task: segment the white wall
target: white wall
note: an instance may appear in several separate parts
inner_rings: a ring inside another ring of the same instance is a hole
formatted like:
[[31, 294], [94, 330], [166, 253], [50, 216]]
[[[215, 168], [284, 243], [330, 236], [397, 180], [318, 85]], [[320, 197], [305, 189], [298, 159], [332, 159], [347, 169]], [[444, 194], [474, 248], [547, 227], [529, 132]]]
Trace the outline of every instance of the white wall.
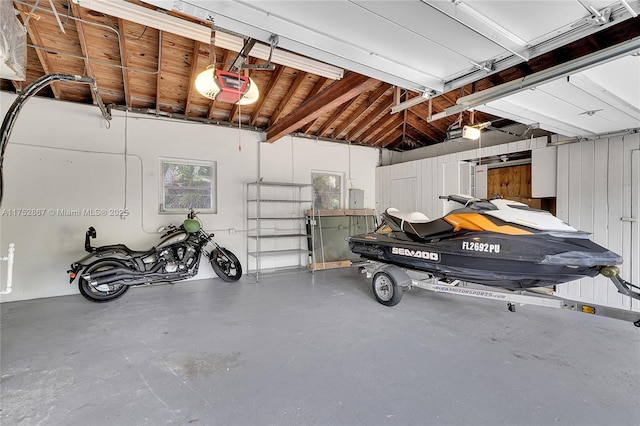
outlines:
[[[557, 148], [557, 216], [578, 229], [590, 232], [593, 241], [621, 255], [624, 260], [621, 270], [621, 277], [637, 285], [640, 281], [640, 151], [640, 135], [633, 134], [628, 136], [562, 145]], [[443, 177], [445, 164], [488, 156], [544, 148], [547, 143], [546, 137], [520, 141], [386, 166], [378, 168], [376, 174], [376, 207], [380, 212], [389, 207], [421, 211], [433, 219], [443, 215], [443, 206], [437, 197], [443, 194]], [[640, 311], [640, 302], [622, 296], [608, 279], [600, 276], [593, 278], [587, 278], [557, 286], [557, 294], [571, 299], [625, 309]]]
[[[261, 133], [114, 111], [114, 117], [108, 125], [96, 107], [32, 98], [24, 106], [17, 120], [5, 153], [4, 170], [4, 193], [0, 214], [0, 257], [6, 256], [8, 243], [16, 243], [12, 293], [2, 296], [2, 302], [79, 293], [76, 284], [69, 285], [66, 272], [70, 263], [83, 256], [84, 235], [88, 226], [95, 226], [98, 236], [94, 244], [124, 243], [135, 249], [147, 249], [158, 241], [157, 228], [170, 222], [181, 223], [183, 214], [159, 214], [159, 157], [217, 161], [217, 214], [200, 214], [207, 231], [216, 233], [216, 241], [232, 250], [246, 266], [245, 183], [258, 179], [258, 149], [260, 145], [261, 176], [268, 180], [290, 182], [311, 182], [311, 169], [344, 173], [347, 188], [365, 189], [365, 206], [373, 207], [375, 192], [375, 169], [380, 153], [375, 149], [286, 137], [273, 144], [260, 143]], [[124, 220], [117, 216], [71, 217], [60, 214], [58, 209], [127, 209], [131, 214]], [[16, 96], [0, 91], [0, 105], [3, 117]], [[39, 209], [45, 211], [42, 216], [17, 216], [16, 209]], [[209, 267], [203, 264], [197, 278], [216, 277]], [[6, 282], [6, 263], [0, 261], [0, 281], [4, 290]]]
[[[540, 148], [546, 146], [546, 137], [539, 137], [505, 144], [479, 148], [386, 166], [378, 167], [376, 174], [376, 209], [380, 212], [389, 207], [393, 207], [403, 210], [416, 210], [424, 213], [431, 218], [436, 218], [443, 215], [443, 208], [445, 204], [437, 198], [441, 195], [447, 195], [446, 191], [450, 186], [450, 182], [444, 182], [444, 177], [445, 164], [452, 164], [462, 161], [473, 160], [481, 157], [494, 156]], [[475, 141], [476, 146], [483, 142]]]
[[[577, 228], [592, 233], [591, 240], [621, 255], [624, 260], [621, 270], [621, 277], [636, 285], [640, 283], [640, 181], [640, 134], [628, 135], [558, 146], [557, 171], [558, 178], [557, 195], [557, 216]], [[630, 309], [631, 299], [618, 293], [608, 279], [600, 276], [595, 278], [583, 279], [558, 287], [558, 294], [576, 300]], [[640, 301], [634, 300], [632, 305], [634, 310], [640, 311]]]

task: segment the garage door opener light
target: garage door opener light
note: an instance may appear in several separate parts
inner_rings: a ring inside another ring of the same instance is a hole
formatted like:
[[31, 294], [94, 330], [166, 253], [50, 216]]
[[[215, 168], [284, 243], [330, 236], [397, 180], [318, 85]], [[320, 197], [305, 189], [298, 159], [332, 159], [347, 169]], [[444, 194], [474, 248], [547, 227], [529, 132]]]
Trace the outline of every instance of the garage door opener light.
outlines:
[[259, 90], [255, 82], [249, 77], [232, 72], [217, 70], [211, 65], [197, 76], [195, 83], [196, 88], [200, 94], [210, 99], [230, 103], [235, 103], [241, 105], [246, 105], [254, 103], [259, 99]]

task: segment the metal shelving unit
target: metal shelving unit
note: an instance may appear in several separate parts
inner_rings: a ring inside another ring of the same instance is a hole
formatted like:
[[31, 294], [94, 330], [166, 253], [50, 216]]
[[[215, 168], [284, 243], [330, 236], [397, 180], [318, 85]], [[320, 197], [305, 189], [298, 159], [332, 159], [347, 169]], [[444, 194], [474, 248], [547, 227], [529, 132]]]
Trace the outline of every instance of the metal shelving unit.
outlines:
[[311, 184], [305, 184], [257, 181], [247, 183], [247, 226], [248, 232], [247, 251], [248, 267], [247, 273], [255, 275], [257, 282], [261, 273], [291, 271], [305, 269], [314, 264], [313, 257], [313, 219], [305, 216], [305, 212], [313, 209], [312, 195], [313, 191]]

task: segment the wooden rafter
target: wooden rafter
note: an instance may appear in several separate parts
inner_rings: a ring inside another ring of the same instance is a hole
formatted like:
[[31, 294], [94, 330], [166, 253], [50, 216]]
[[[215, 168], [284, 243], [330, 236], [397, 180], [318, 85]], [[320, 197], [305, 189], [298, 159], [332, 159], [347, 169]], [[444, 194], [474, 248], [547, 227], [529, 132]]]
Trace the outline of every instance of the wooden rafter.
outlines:
[[187, 115], [190, 113], [191, 101], [192, 96], [195, 89], [194, 83], [199, 71], [198, 65], [200, 56], [201, 42], [195, 40], [191, 59], [189, 77], [187, 96], [184, 113]]
[[412, 141], [416, 145], [421, 146], [430, 145], [440, 142], [429, 139], [425, 140], [421, 134], [413, 127], [409, 126], [405, 133], [405, 137]]
[[[44, 47], [44, 43], [37, 27], [34, 23], [35, 19], [29, 19], [27, 26], [27, 30], [30, 38], [34, 45], [41, 47]], [[54, 72], [48, 57], [48, 53], [41, 49], [36, 49], [36, 52], [42, 67], [45, 74], [49, 74]], [[28, 7], [20, 3], [15, 3], [15, 7], [23, 14], [21, 15], [23, 23], [26, 18], [26, 14], [29, 13]], [[57, 82], [53, 82], [50, 87], [56, 99], [60, 99], [61, 95], [59, 84]]]
[[284, 97], [280, 102], [278, 106], [272, 115], [269, 121], [269, 125], [275, 123], [282, 115], [286, 107], [289, 103], [294, 94], [296, 93], [304, 81], [307, 77], [307, 72], [299, 71], [294, 81], [291, 86], [287, 91]]
[[163, 32], [159, 30], [159, 37], [161, 37], [161, 43], [159, 43], [158, 60], [158, 70], [160, 70], [156, 77], [156, 110], [158, 113], [161, 109], [161, 98], [160, 93], [161, 93], [160, 89], [162, 80], [161, 75], [162, 77], [162, 62], [161, 60], [162, 56], [162, 52], [164, 48], [165, 43], [165, 39], [163, 36]]
[[379, 81], [359, 74], [350, 73], [341, 80], [335, 82], [319, 93], [306, 101], [295, 110], [268, 128], [266, 142], [273, 142], [285, 135], [293, 131], [298, 129], [324, 113], [333, 109], [350, 99], [376, 86]]
[[125, 37], [127, 21], [118, 18], [118, 24], [120, 37], [119, 41], [122, 51], [121, 64], [123, 67], [123, 86], [125, 97], [125, 105], [128, 107], [132, 107], [132, 102], [133, 98], [132, 93], [133, 88], [130, 83], [132, 73], [129, 69], [129, 59], [130, 53], [126, 35]]
[[375, 145], [380, 147], [387, 148], [391, 144], [397, 141], [401, 143], [403, 142], [403, 138], [405, 134], [401, 128], [394, 128], [382, 138], [382, 140]]
[[364, 142], [376, 146], [380, 144], [384, 139], [386, 135], [390, 133], [397, 128], [401, 127], [400, 128], [402, 131], [403, 119], [401, 114], [393, 115], [389, 114], [381, 119], [380, 119], [376, 127], [368, 132], [368, 134], [360, 139]]
[[[323, 89], [325, 85], [329, 78], [321, 77], [318, 81], [314, 86], [310, 93], [308, 94], [307, 99], [313, 97]], [[312, 120], [301, 129], [302, 133], [308, 133], [310, 129], [311, 129], [318, 119], [317, 118], [313, 120]]]
[[377, 108], [370, 113], [362, 120], [351, 130], [349, 131], [347, 139], [349, 140], [353, 140], [357, 138], [371, 126], [374, 121], [376, 121], [379, 116], [389, 110], [393, 104], [393, 97], [391, 96], [381, 102]]
[[347, 129], [350, 126], [359, 118], [387, 92], [392, 86], [384, 82], [379, 88], [370, 95], [367, 101], [363, 103], [346, 119], [338, 126], [337, 126], [332, 135], [334, 138], [338, 139]]
[[358, 101], [359, 97], [356, 97], [343, 104], [340, 108], [336, 109], [332, 115], [325, 122], [318, 130], [315, 135], [322, 137], [341, 116]]
[[277, 86], [280, 79], [286, 67], [278, 64], [273, 72], [271, 77], [267, 86], [263, 91], [261, 88], [259, 99], [251, 115], [249, 124], [254, 126], [263, 109], [266, 103], [266, 101]]
[[[74, 20], [82, 52], [84, 56], [84, 63], [85, 71], [86, 75], [90, 77], [95, 79], [95, 77], [88, 59], [89, 55], [88, 48], [86, 44], [86, 39], [84, 31], [84, 27], [83, 23], [79, 20]], [[79, 18], [81, 17], [80, 13], [79, 8], [75, 3], [71, 2], [70, 4], [72, 16]], [[94, 104], [97, 102], [94, 91], [91, 91], [91, 96]]]
[[418, 115], [411, 111], [408, 111], [407, 118], [407, 124], [415, 129], [420, 133], [423, 134], [430, 139], [434, 141], [439, 141], [443, 140], [446, 134], [433, 126], [431, 126], [419, 117]]

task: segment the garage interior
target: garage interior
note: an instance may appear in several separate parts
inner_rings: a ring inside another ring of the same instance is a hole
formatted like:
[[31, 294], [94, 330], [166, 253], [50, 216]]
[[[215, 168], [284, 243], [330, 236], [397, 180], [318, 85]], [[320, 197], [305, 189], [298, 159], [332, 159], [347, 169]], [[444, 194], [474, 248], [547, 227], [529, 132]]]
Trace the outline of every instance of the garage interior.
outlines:
[[[388, 206], [440, 218], [449, 208], [439, 195], [461, 193], [483, 198], [499, 195], [550, 212], [623, 258], [620, 276], [632, 283], [640, 282], [640, 2], [635, 0], [495, 1], [470, 0], [320, 1], [15, 0], [2, 2], [2, 71], [0, 98], [3, 121], [0, 208], [0, 399], [2, 424], [551, 424], [639, 424], [636, 396], [640, 388], [640, 336], [631, 322], [526, 304], [510, 312], [501, 302], [412, 289], [396, 307], [381, 306], [371, 295], [371, 282], [357, 272], [362, 261], [349, 252], [343, 237], [368, 230]], [[79, 295], [77, 281], [69, 283], [68, 267], [83, 256], [86, 228], [96, 228], [95, 245], [124, 244], [141, 251], [159, 243], [158, 227], [182, 223], [189, 208], [174, 203], [186, 184], [168, 179], [171, 168], [207, 169], [205, 205], [198, 214], [204, 230], [238, 257], [245, 273], [236, 284], [220, 280], [204, 259], [196, 277], [183, 282], [135, 287], [110, 303], [92, 303]], [[640, 302], [620, 294], [607, 278], [597, 275], [544, 290], [554, 297], [640, 314]], [[245, 82], [251, 91], [202, 89], [196, 81]], [[260, 196], [275, 199], [294, 197], [285, 207], [267, 204]], [[19, 101], [23, 101], [8, 132], [5, 126]], [[282, 238], [260, 240], [262, 229]], [[321, 194], [322, 178], [336, 184]], [[292, 225], [305, 236], [289, 237]]]

